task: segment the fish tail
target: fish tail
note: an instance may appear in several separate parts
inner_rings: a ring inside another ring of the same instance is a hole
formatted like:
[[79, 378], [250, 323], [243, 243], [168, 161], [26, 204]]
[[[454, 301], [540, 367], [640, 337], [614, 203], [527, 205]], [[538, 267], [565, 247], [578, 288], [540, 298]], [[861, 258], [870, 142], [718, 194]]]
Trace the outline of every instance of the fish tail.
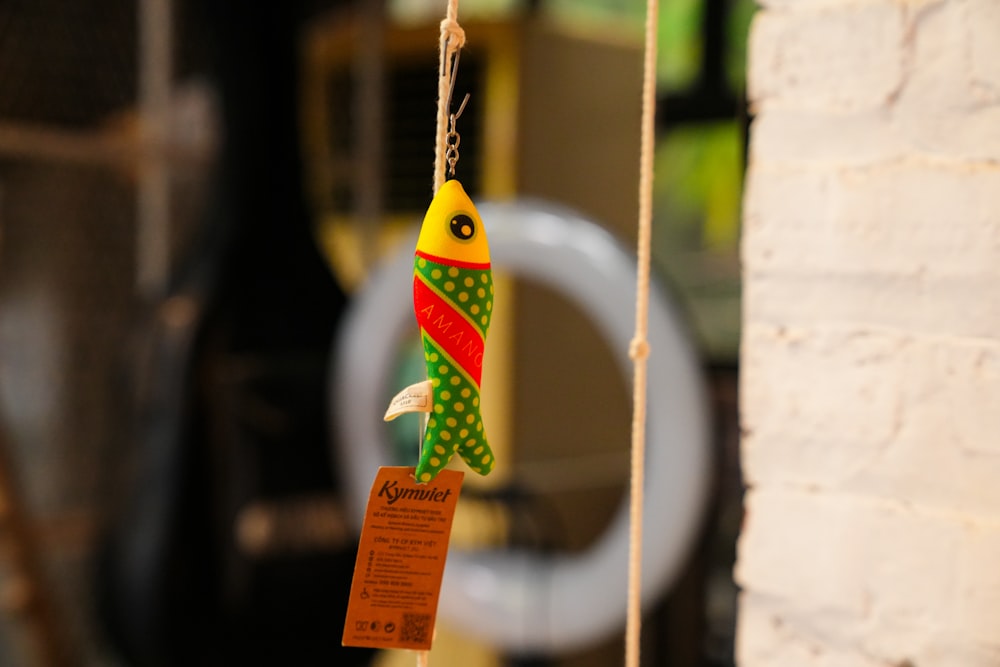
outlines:
[[481, 475], [486, 475], [491, 472], [495, 464], [495, 458], [487, 440], [485, 433], [481, 433], [480, 437], [477, 441], [460, 445], [458, 449], [458, 453], [470, 468]]
[[454, 364], [425, 332], [423, 338], [428, 373], [433, 389], [432, 411], [429, 415], [423, 439], [422, 453], [415, 474], [418, 483], [432, 480], [457, 451], [473, 471], [486, 475], [494, 466], [493, 453], [488, 444], [480, 410], [480, 387]]
[[425, 483], [431, 481], [445, 467], [452, 456], [459, 448], [459, 442], [452, 441], [450, 432], [441, 428], [438, 422], [439, 417], [430, 416], [425, 432], [421, 456], [415, 471], [415, 479], [420, 483]]
[[423, 483], [430, 481], [445, 467], [456, 451], [472, 470], [482, 475], [488, 474], [494, 468], [495, 460], [482, 425], [482, 419], [478, 408], [473, 408], [467, 411], [457, 412], [444, 410], [438, 411], [437, 406], [442, 404], [435, 401], [435, 412], [429, 417], [424, 437], [421, 457], [415, 472], [416, 481]]

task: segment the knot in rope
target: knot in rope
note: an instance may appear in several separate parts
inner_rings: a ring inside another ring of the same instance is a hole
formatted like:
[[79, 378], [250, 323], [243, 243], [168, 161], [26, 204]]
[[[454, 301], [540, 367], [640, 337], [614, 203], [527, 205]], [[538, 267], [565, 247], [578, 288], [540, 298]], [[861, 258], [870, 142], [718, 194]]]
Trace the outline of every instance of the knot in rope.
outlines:
[[650, 348], [646, 339], [636, 337], [631, 340], [629, 350], [629, 355], [632, 360], [638, 360], [647, 358], [649, 356]]
[[440, 27], [441, 45], [447, 45], [449, 49], [454, 48], [462, 48], [466, 42], [465, 32], [457, 20], [451, 17], [447, 17], [441, 21]]
[[457, 18], [458, 0], [449, 0], [446, 17], [440, 22], [438, 104], [433, 193], [438, 191], [445, 180], [445, 166], [447, 146], [448, 121], [450, 112], [451, 95], [453, 91], [455, 70], [460, 52], [466, 41], [465, 31], [459, 24]]

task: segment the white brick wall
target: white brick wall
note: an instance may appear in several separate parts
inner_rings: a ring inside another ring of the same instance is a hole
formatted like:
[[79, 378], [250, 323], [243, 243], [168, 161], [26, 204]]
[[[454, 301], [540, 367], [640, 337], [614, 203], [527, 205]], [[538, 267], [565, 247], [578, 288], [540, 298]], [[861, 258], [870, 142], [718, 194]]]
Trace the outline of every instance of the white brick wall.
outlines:
[[754, 110], [744, 223], [744, 332], [742, 364], [743, 463], [748, 489], [736, 576], [742, 588], [737, 654], [741, 667], [972, 667], [1000, 665], [1000, 0], [767, 0], [751, 31], [749, 83]]

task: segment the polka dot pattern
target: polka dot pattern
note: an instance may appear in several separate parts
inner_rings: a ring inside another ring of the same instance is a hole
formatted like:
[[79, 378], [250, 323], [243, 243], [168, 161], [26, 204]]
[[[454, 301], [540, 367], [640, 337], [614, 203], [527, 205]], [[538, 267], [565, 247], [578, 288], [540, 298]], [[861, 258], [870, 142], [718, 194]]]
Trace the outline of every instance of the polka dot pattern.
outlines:
[[436, 288], [439, 293], [455, 310], [464, 314], [484, 335], [488, 329], [492, 315], [494, 290], [491, 271], [487, 269], [472, 269], [449, 266], [418, 257], [415, 263], [415, 272], [424, 278], [426, 282]]
[[[459, 454], [470, 468], [482, 474], [490, 473], [495, 462], [485, 434], [479, 409], [480, 404], [479, 387], [462, 368], [458, 367], [427, 331], [422, 331], [427, 373], [433, 388], [433, 408], [425, 431], [423, 453], [416, 471], [416, 479], [427, 482], [447, 465], [455, 453]], [[452, 309], [463, 317], [485, 338], [492, 318], [494, 289], [490, 270], [447, 265], [418, 256], [414, 262], [415, 278], [423, 281]]]
[[[458, 453], [471, 469], [485, 475], [493, 469], [495, 462], [485, 434], [479, 409], [480, 401], [479, 388], [459, 369], [452, 366], [447, 356], [438, 347], [427, 333], [422, 336], [428, 373], [433, 375], [432, 384], [435, 388], [434, 393], [432, 417], [428, 421], [424, 437], [423, 453], [416, 470], [416, 478], [422, 481], [430, 480], [449, 463], [454, 454]], [[443, 384], [451, 388], [445, 389], [440, 388]]]

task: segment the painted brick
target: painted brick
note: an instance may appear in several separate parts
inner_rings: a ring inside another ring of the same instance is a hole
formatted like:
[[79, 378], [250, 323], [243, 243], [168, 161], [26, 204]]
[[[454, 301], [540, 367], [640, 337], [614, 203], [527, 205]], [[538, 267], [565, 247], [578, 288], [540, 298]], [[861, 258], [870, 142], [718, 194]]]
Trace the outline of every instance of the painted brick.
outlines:
[[916, 665], [949, 665], [987, 664], [998, 655], [995, 639], [995, 611], [1000, 595], [1000, 575], [987, 555], [1000, 544], [1000, 525], [974, 523], [962, 516], [854, 496], [779, 489], [751, 492], [748, 497], [746, 526], [740, 544], [740, 559], [736, 574], [740, 583], [753, 582], [752, 592], [743, 595], [739, 649], [743, 657], [754, 656], [762, 664], [801, 664], [774, 659], [774, 652], [794, 651], [821, 665], [840, 652], [861, 661], [854, 664], [897, 664], [907, 659]]
[[741, 667], [928, 667], [982, 667], [1000, 664], [1000, 483], [1000, 151], [1000, 3], [995, 0], [764, 0], [750, 39], [749, 84], [754, 111], [743, 230], [744, 322], [741, 358], [741, 412], [747, 512], [735, 574], [744, 591], [741, 601], [737, 653]]
[[744, 340], [742, 409], [744, 433], [743, 451], [744, 473], [748, 483], [755, 484], [774, 479], [812, 485], [836, 486], [845, 482], [872, 453], [894, 441], [899, 428], [900, 398], [898, 388], [883, 381], [889, 364], [895, 364], [899, 356], [899, 341], [892, 337], [850, 333], [838, 334], [749, 324]]
[[1000, 28], [995, 17], [997, 3], [990, 0], [991, 7], [977, 0], [940, 0], [910, 12], [909, 38], [906, 43], [907, 72], [892, 110], [894, 132], [904, 137], [912, 152], [928, 155], [961, 157], [970, 160], [996, 160], [1000, 154], [1000, 106], [992, 93], [996, 63], [988, 59], [1000, 56], [1000, 50], [995, 45]]
[[745, 335], [742, 404], [744, 436], [743, 447], [744, 474], [749, 484], [822, 489], [874, 498], [878, 497], [977, 516], [1000, 516], [1000, 443], [1000, 342], [981, 340], [957, 342], [947, 338], [909, 337], [895, 331], [836, 329], [807, 330], [751, 325]]
[[749, 172], [744, 218], [745, 312], [749, 322], [814, 325], [827, 322], [890, 327], [938, 335], [993, 336], [1000, 328], [1000, 298], [984, 298], [983, 286], [1000, 284], [1000, 167], [991, 164], [911, 161], [860, 169], [804, 169], [793, 166], [754, 165]]
[[935, 0], [931, 2], [915, 3], [908, 6], [905, 12], [907, 27], [903, 48], [907, 64], [906, 72], [895, 103], [924, 114], [935, 113], [948, 109], [968, 109], [968, 103], [971, 99], [971, 89], [964, 54], [968, 33], [963, 3], [952, 0]]
[[777, 163], [799, 167], [828, 166], [832, 164], [845, 167], [897, 160], [908, 154], [907, 139], [892, 121], [891, 113], [887, 109], [879, 108], [847, 113], [832, 113], [824, 110], [775, 107], [755, 119], [751, 141], [751, 153], [754, 165], [772, 166]]
[[[947, 515], [924, 512], [899, 503], [840, 494], [776, 488], [755, 489], [748, 493], [746, 527], [740, 539], [736, 576], [739, 583], [749, 584], [754, 592], [790, 600], [854, 621], [891, 619], [894, 624], [923, 629], [956, 623], [953, 619], [938, 618], [937, 608], [955, 608], [958, 556], [963, 545], [964, 525]], [[850, 639], [850, 634], [837, 629], [841, 639]]]
[[744, 667], [772, 667], [785, 665], [799, 667], [885, 667], [885, 663], [863, 656], [848, 646], [837, 645], [821, 633], [802, 627], [801, 618], [813, 617], [816, 610], [761, 594], [744, 594], [740, 601], [740, 629], [737, 637], [736, 656], [738, 664]]
[[1000, 37], [1000, 4], [993, 0], [967, 0], [960, 5], [964, 8], [963, 19], [963, 26], [968, 36], [967, 42], [969, 65], [969, 73], [974, 94], [980, 99], [1000, 103]]
[[1000, 106], [996, 105], [969, 109], [933, 109], [932, 104], [950, 97], [938, 93], [930, 100], [924, 99], [907, 107], [895, 106], [841, 113], [812, 109], [773, 108], [756, 119], [752, 136], [751, 153], [754, 164], [778, 162], [813, 167], [879, 165], [886, 162], [898, 162], [908, 155], [975, 162], [993, 162], [1000, 153], [1000, 135], [996, 132], [1000, 119]]
[[951, 156], [964, 157], [972, 161], [996, 162], [1000, 157], [1000, 135], [996, 132], [1000, 124], [1000, 106], [992, 106], [963, 112], [912, 114], [900, 123], [901, 129], [912, 141], [915, 148], [928, 155]]
[[[835, 4], [779, 5], [780, 9], [762, 13], [755, 24], [753, 42], [749, 80], [751, 98], [756, 108], [772, 111], [761, 115], [753, 136], [755, 157], [804, 161], [833, 160], [846, 165], [893, 159], [909, 154], [976, 160], [993, 160], [1000, 152], [1000, 135], [994, 130], [1000, 122], [1000, 12], [994, 0], [936, 1], [925, 2], [874, 2], [841, 6]], [[857, 44], [842, 49], [844, 33], [857, 30], [864, 45], [881, 39], [883, 48], [894, 44], [898, 62], [888, 55]], [[809, 31], [823, 31], [826, 20], [830, 22], [829, 46]], [[881, 19], [885, 35], [874, 34]], [[823, 52], [817, 58], [810, 48]]]
[[870, 326], [906, 330], [941, 336], [992, 337], [1000, 328], [1000, 297], [994, 297], [984, 288], [982, 276], [952, 276], [929, 280], [920, 276], [873, 276], [845, 274], [827, 275], [786, 273], [779, 275], [756, 276], [744, 282], [743, 293], [744, 310], [753, 312], [754, 321], [778, 325], [794, 323], [810, 327], [831, 324], [853, 323], [866, 327]]
[[872, 335], [840, 335], [779, 327], [750, 326], [745, 332], [742, 377], [743, 470], [746, 481], [752, 485], [776, 483], [829, 488], [842, 487], [898, 436], [901, 397], [896, 386], [883, 381], [887, 365], [897, 363], [898, 340]]
[[899, 4], [888, 2], [864, 2], [838, 6], [810, 5], [803, 11], [768, 10], [758, 13], [751, 27], [748, 72], [748, 91], [754, 103], [785, 103], [800, 107], [847, 110], [871, 108], [883, 105], [896, 94], [904, 76], [905, 13]]
[[1000, 609], [1000, 570], [997, 566], [997, 556], [1000, 552], [1000, 529], [990, 524], [970, 524], [968, 534], [963, 542], [959, 560], [955, 565], [957, 596], [961, 604], [957, 604], [950, 610], [954, 616], [956, 626], [960, 629], [959, 636], [970, 643], [995, 644], [997, 635], [996, 609]]
[[1000, 650], [957, 640], [946, 631], [908, 628], [888, 628], [884, 625], [860, 619], [832, 615], [804, 604], [763, 595], [743, 593], [740, 603], [740, 626], [736, 645], [737, 663], [743, 667], [994, 667], [1000, 663]]
[[[899, 162], [870, 168], [825, 170], [755, 167], [750, 173], [751, 180], [744, 221], [744, 258], [755, 271], [811, 271], [824, 274], [835, 270], [856, 273], [919, 275], [967, 273], [1000, 276], [1000, 166], [963, 163]], [[759, 242], [772, 249], [766, 256], [759, 253]]]

